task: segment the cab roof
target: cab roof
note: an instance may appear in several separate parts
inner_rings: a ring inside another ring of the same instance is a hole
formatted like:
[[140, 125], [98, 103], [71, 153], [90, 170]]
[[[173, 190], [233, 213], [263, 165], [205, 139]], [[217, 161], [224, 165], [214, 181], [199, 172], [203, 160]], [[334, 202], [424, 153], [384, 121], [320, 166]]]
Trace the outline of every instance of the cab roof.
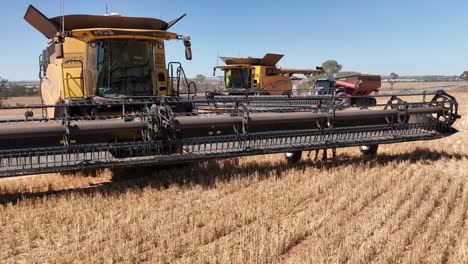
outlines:
[[45, 36], [48, 38], [53, 38], [57, 32], [60, 32], [62, 25], [62, 18], [64, 22], [64, 30], [69, 31], [81, 29], [98, 28], [113, 28], [126, 29], [149, 30], [159, 30], [166, 31], [186, 15], [186, 14], [169, 22], [153, 18], [117, 16], [91, 15], [84, 14], [60, 16], [49, 18], [42, 13], [36, 8], [34, 6], [30, 5], [27, 10], [24, 19]]
[[[64, 15], [65, 27], [64, 26], [65, 31], [70, 31], [78, 29], [99, 28], [123, 28], [134, 29], [157, 30], [166, 30], [168, 26], [167, 22], [158, 19], [152, 18], [131, 17], [117, 16], [88, 15], [87, 15]], [[52, 21], [61, 29], [61, 25], [62, 17], [58, 16], [50, 19]]]
[[266, 66], [275, 66], [281, 59], [284, 55], [267, 53], [263, 58], [255, 58], [249, 57], [245, 58], [239, 57], [220, 57], [223, 62], [227, 65], [245, 65]]

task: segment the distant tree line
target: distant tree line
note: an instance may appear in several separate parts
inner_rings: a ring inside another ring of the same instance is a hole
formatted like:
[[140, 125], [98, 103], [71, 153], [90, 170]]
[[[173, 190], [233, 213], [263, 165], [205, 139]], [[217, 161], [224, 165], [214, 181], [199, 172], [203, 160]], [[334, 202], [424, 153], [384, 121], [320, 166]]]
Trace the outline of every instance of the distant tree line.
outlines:
[[38, 87], [27, 87], [14, 82], [9, 82], [7, 79], [0, 77], [0, 97], [9, 97], [30, 96], [37, 96], [39, 95], [39, 91]]
[[192, 81], [196, 84], [198, 92], [202, 92], [207, 91], [218, 89], [224, 89], [224, 79], [220, 78], [219, 80], [221, 80], [219, 82], [211, 80], [212, 81], [207, 81], [206, 76], [205, 76], [202, 74], [198, 74], [193, 78], [190, 80]]

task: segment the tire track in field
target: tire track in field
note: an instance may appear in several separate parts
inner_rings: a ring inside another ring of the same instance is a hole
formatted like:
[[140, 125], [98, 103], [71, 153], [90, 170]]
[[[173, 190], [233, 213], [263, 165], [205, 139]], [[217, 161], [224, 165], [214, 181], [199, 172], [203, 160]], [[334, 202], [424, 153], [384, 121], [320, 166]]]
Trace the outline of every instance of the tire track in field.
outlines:
[[[190, 208], [193, 205], [187, 204], [187, 201], [197, 200], [203, 203], [209, 203], [216, 200], [212, 199], [214, 194], [219, 194], [219, 188], [207, 189], [200, 185], [196, 184], [192, 187], [186, 188], [184, 187], [180, 188], [178, 187], [166, 189], [150, 194], [159, 198], [152, 210], [154, 212], [164, 212], [174, 208], [181, 208], [185, 207]], [[230, 180], [223, 183], [221, 188], [224, 188], [225, 193], [222, 197], [229, 197], [229, 195], [244, 191], [246, 189], [250, 189], [254, 188], [266, 180], [275, 177], [271, 175], [266, 176], [264, 180], [259, 179], [254, 176], [258, 171], [257, 167], [267, 166], [276, 160], [271, 161], [260, 161], [255, 163], [252, 171], [247, 164], [250, 162], [246, 161], [245, 167], [239, 169], [234, 176]], [[226, 162], [229, 166], [229, 160], [222, 161], [218, 161], [223, 169], [219, 172], [222, 173], [226, 166]], [[208, 169], [202, 167], [202, 174], [209, 174]], [[162, 202], [171, 207], [161, 207]], [[288, 169], [283, 172], [287, 173], [294, 170]], [[178, 198], [182, 195], [181, 199], [174, 200], [174, 196]], [[244, 175], [238, 178], [237, 175]], [[281, 167], [281, 163], [277, 166]], [[206, 195], [211, 192], [211, 195]], [[131, 182], [133, 180], [127, 180]], [[164, 203], [168, 201], [169, 203]]]
[[[195, 217], [203, 215], [205, 207], [199, 207], [192, 206], [191, 200], [199, 198], [200, 204], [208, 204], [218, 202], [218, 197], [221, 197], [225, 200], [239, 192], [250, 192], [248, 191], [257, 188], [254, 186], [248, 188], [247, 184], [240, 184], [241, 186], [237, 190], [231, 191], [232, 187], [229, 183], [223, 187], [228, 187], [228, 191], [227, 195], [219, 196], [219, 189], [210, 189], [206, 190], [202, 188], [188, 189], [164, 190], [162, 197], [166, 196], [166, 200], [172, 200], [173, 202], [164, 214], [157, 212], [155, 213], [144, 206], [138, 205], [136, 208], [141, 211], [143, 217], [148, 216], [147, 212], [151, 211], [150, 215], [155, 215], [154, 220], [149, 227], [149, 228], [153, 230], [156, 236], [162, 235], [162, 238], [165, 239], [174, 234], [174, 230], [180, 229], [181, 225], [185, 224], [187, 218]], [[146, 189], [140, 190], [136, 193], [125, 194], [128, 199], [128, 195], [133, 196], [138, 196], [147, 201], [151, 200], [156, 196], [155, 202], [157, 205], [160, 192], [154, 191], [146, 192]], [[252, 180], [254, 185], [263, 184], [269, 181], [262, 181]], [[146, 205], [152, 208], [152, 204], [147, 202]], [[177, 222], [175, 226], [173, 222]], [[125, 210], [125, 208], [120, 208], [120, 209]], [[164, 204], [162, 207], [166, 207]]]
[[[174, 200], [174, 196], [168, 196], [167, 200], [171, 200], [174, 201], [168, 205], [171, 207], [166, 207], [155, 211], [159, 212], [159, 217], [155, 220], [166, 229], [160, 229], [164, 234], [167, 229], [172, 229], [175, 227], [183, 225], [186, 221], [185, 217], [198, 216], [203, 215], [206, 209], [212, 205], [218, 203], [222, 200], [230, 199], [230, 197], [238, 195], [238, 193], [248, 191], [256, 188], [256, 186], [261, 182], [256, 182], [245, 187], [245, 189], [239, 188], [238, 190], [232, 191], [218, 198], [219, 193], [216, 189], [208, 190], [202, 190], [198, 189], [194, 191], [190, 190], [190, 194], [184, 192], [182, 197], [178, 197], [178, 194], [173, 194], [177, 197]], [[173, 211], [177, 211], [177, 216], [175, 216]], [[170, 223], [168, 226], [168, 219]], [[202, 206], [196, 206], [198, 205], [204, 205]]]
[[[275, 188], [269, 186], [278, 184], [273, 181], [265, 185], [265, 181], [261, 186], [260, 190], [250, 190], [246, 189], [236, 195], [230, 198], [230, 202], [237, 204], [241, 202], [242, 211], [253, 211], [254, 213], [251, 220], [241, 223], [232, 222], [225, 226], [218, 226], [223, 223], [216, 222], [212, 222], [208, 225], [202, 227], [198, 229], [193, 229], [188, 232], [173, 238], [175, 240], [193, 240], [197, 233], [208, 233], [214, 228], [220, 230], [224, 229], [224, 232], [216, 233], [202, 241], [198, 241], [199, 246], [206, 246], [211, 244], [216, 241], [227, 237], [241, 229], [254, 225], [263, 218], [267, 218], [274, 217], [275, 214], [289, 214], [291, 210], [295, 208], [294, 204], [302, 204], [315, 199], [320, 200], [324, 199], [332, 193], [318, 193], [308, 190], [313, 185], [301, 184], [300, 187], [308, 191], [296, 192], [297, 193], [304, 193], [304, 196], [296, 196], [294, 200], [290, 201], [294, 205], [290, 206], [283, 203], [273, 203], [280, 198], [283, 199], [291, 187], [288, 180]], [[340, 180], [341, 176], [332, 176], [334, 177], [321, 184], [326, 189], [339, 186], [346, 183]], [[264, 199], [270, 198], [267, 191], [276, 194], [277, 199], [268, 204], [259, 204], [251, 201], [258, 200], [258, 196], [264, 196]], [[204, 207], [203, 211], [207, 212], [216, 211], [218, 207], [226, 205], [224, 196], [209, 208]], [[262, 210], [269, 206], [278, 207], [285, 207], [283, 208], [278, 208], [269, 211], [269, 214], [258, 216], [259, 209]], [[235, 210], [231, 210], [226, 213], [235, 213]], [[224, 218], [229, 218], [228, 215], [223, 215]], [[246, 198], [245, 193], [251, 196]], [[305, 179], [309, 181], [314, 179]], [[291, 180], [295, 180], [293, 176]], [[233, 207], [227, 209], [234, 209]], [[187, 254], [193, 254], [189, 252]]]
[[[359, 250], [359, 246], [369, 237], [385, 223], [387, 219], [393, 216], [404, 202], [404, 197], [413, 192], [419, 180], [418, 177], [411, 173], [405, 173], [403, 177], [395, 176], [389, 184], [391, 190], [372, 200], [370, 206], [366, 207], [365, 210], [361, 211], [357, 214], [349, 218], [345, 217], [339, 222], [327, 226], [334, 226], [340, 226], [340, 230], [335, 230], [331, 233], [331, 237], [324, 241], [325, 245], [329, 248], [335, 247], [337, 249], [335, 253], [336, 259], [331, 261], [337, 261], [348, 260]], [[340, 240], [338, 245], [334, 245], [329, 242], [335, 240]], [[397, 196], [399, 193], [404, 193], [405, 196]], [[402, 181], [405, 184], [400, 188]], [[388, 201], [391, 202], [385, 206]]]
[[[193, 219], [203, 215], [212, 208], [216, 207], [228, 200], [235, 199], [234, 197], [245, 196], [245, 192], [248, 195], [255, 192], [252, 191], [268, 182], [268, 180], [264, 180], [252, 179], [252, 182], [248, 183], [240, 183], [240, 187], [236, 189], [227, 184], [217, 189], [202, 190], [198, 189], [194, 191], [190, 190], [188, 191], [192, 194], [188, 195], [183, 190], [183, 197], [175, 200], [170, 208], [163, 208], [167, 210], [161, 210], [155, 224], [159, 224], [158, 229], [158, 233], [163, 234], [167, 234], [171, 230], [175, 230], [186, 224], [187, 224], [187, 218]], [[179, 236], [189, 233], [193, 229], [189, 229], [180, 233]], [[227, 193], [223, 194], [222, 187], [228, 187]], [[174, 200], [174, 196], [169, 196], [168, 200]], [[175, 194], [177, 199], [178, 194]], [[247, 222], [252, 221], [247, 219]]]
[[[330, 237], [338, 237], [338, 239], [342, 241], [342, 233], [337, 232], [336, 228], [339, 227], [346, 226], [348, 221], [356, 219], [358, 215], [365, 214], [366, 211], [370, 211], [374, 207], [380, 202], [384, 201], [386, 196], [391, 196], [393, 192], [397, 190], [398, 185], [392, 184], [398, 179], [393, 177], [381, 177], [384, 181], [384, 183], [373, 187], [372, 191], [367, 191], [364, 196], [359, 188], [355, 191], [362, 194], [356, 197], [351, 205], [342, 208], [336, 212], [329, 214], [327, 218], [314, 227], [310, 235], [299, 244], [290, 249], [289, 252], [284, 252], [283, 260], [291, 261], [294, 262], [295, 255], [301, 255], [302, 251], [313, 249], [318, 250], [314, 246], [321, 237], [327, 237], [327, 239], [320, 244], [320, 248], [330, 248]], [[413, 178], [413, 176], [408, 174], [405, 180], [409, 180]], [[348, 199], [350, 198], [345, 196], [344, 199]]]
[[457, 190], [455, 199], [451, 200], [451, 204], [448, 204], [447, 213], [448, 215], [446, 224], [440, 225], [441, 229], [434, 240], [430, 242], [427, 252], [423, 255], [425, 262], [447, 263], [449, 257], [449, 253], [455, 246], [456, 238], [459, 237], [462, 225], [464, 220], [465, 209], [463, 202], [464, 194], [466, 187], [465, 182], [459, 178], [457, 184], [459, 189]]
[[[362, 235], [359, 229], [352, 236], [348, 235], [349, 231], [360, 224], [364, 226], [368, 227], [367, 217], [372, 216], [373, 211], [381, 212], [380, 204], [385, 202], [386, 198], [391, 197], [397, 192], [400, 185], [395, 183], [402, 181], [410, 183], [404, 186], [410, 191], [415, 188], [415, 184], [411, 184], [418, 180], [414, 174], [408, 173], [403, 177], [395, 176], [381, 188], [387, 189], [383, 192], [378, 193], [368, 201], [368, 205], [358, 210], [352, 210], [342, 215], [336, 215], [332, 220], [328, 221], [326, 226], [322, 229], [316, 231], [314, 236], [310, 238], [307, 246], [304, 245], [304, 250], [311, 250], [311, 248], [317, 252], [313, 256], [320, 256], [327, 255], [323, 261], [330, 262], [341, 262], [349, 260], [350, 256], [356, 248], [360, 245], [360, 241], [365, 240], [367, 236], [371, 235], [385, 220], [385, 218], [391, 216], [399, 207], [398, 203], [391, 207], [387, 216], [373, 226], [369, 228], [363, 238], [359, 239]], [[298, 252], [298, 258], [301, 258], [301, 252]], [[299, 260], [290, 262], [301, 262]], [[300, 260], [305, 262], [305, 259]]]
[[[170, 195], [165, 194], [161, 195], [162, 197], [158, 204], [163, 201], [171, 201], [170, 206], [172, 208], [163, 208], [159, 207], [155, 210], [158, 212], [163, 212], [169, 209], [174, 208], [180, 208], [185, 206], [190, 207], [192, 206], [187, 204], [187, 200], [197, 200], [204, 203], [209, 203], [213, 201], [212, 196], [206, 194], [210, 192], [216, 193], [219, 191], [215, 189], [204, 189], [203, 187], [199, 187], [195, 186], [194, 188], [182, 188], [171, 191]], [[227, 192], [222, 196], [227, 198], [231, 195], [250, 189], [254, 188], [260, 184], [265, 181], [256, 178], [251, 176], [255, 173], [247, 170], [242, 170], [237, 174], [247, 175], [247, 176], [238, 178], [237, 179], [235, 175], [232, 180], [225, 183], [221, 186], [228, 189], [224, 192]], [[173, 192], [182, 192], [185, 199], [181, 199], [175, 202], [174, 201]], [[236, 186], [231, 186], [233, 183], [238, 183], [234, 185]], [[235, 181], [242, 181], [240, 184]], [[161, 192], [165, 192], [169, 190], [164, 190]], [[266, 177], [267, 180], [271, 177]], [[286, 174], [288, 171], [285, 171]]]
[[[404, 222], [408, 223], [394, 232], [387, 238], [387, 242], [382, 251], [378, 252], [376, 261], [379, 262], [385, 261], [394, 262], [398, 261], [406, 246], [410, 243], [412, 238], [423, 224], [427, 221], [429, 215], [432, 213], [436, 206], [436, 202], [442, 198], [447, 191], [448, 185], [448, 181], [443, 181], [442, 184], [437, 184], [431, 188], [429, 192], [432, 195], [426, 195], [425, 198], [429, 198], [421, 201], [413, 212], [413, 214]], [[439, 180], [435, 183], [439, 183], [440, 177]]]
[[468, 188], [465, 188], [463, 196], [463, 209], [461, 217], [462, 218], [461, 225], [455, 238], [453, 242], [454, 246], [451, 251], [450, 250], [447, 259], [452, 263], [468, 263]]
[[449, 178], [441, 180], [446, 180], [449, 184], [447, 192], [445, 196], [441, 197], [441, 201], [435, 201], [436, 205], [432, 212], [427, 217], [424, 222], [419, 228], [418, 232], [412, 238], [411, 242], [406, 246], [402, 256], [402, 261], [406, 263], [410, 262], [412, 263], [421, 261], [424, 257], [428, 256], [428, 252], [431, 246], [438, 237], [447, 221], [454, 207], [454, 203], [459, 197], [461, 182]]
[[351, 256], [350, 262], [372, 262], [377, 255], [385, 246], [387, 242], [388, 236], [398, 231], [401, 227], [401, 225], [411, 217], [411, 212], [416, 209], [421, 205], [423, 200], [427, 198], [431, 190], [431, 186], [437, 181], [437, 177], [431, 177], [429, 180], [421, 181], [422, 176], [418, 176], [416, 179], [420, 180], [420, 185], [416, 184], [415, 188], [413, 193], [407, 193], [403, 192], [398, 194], [397, 199], [404, 202], [397, 203], [396, 209], [395, 213], [388, 218], [384, 222], [380, 224], [380, 229], [376, 230], [361, 243], [358, 250], [354, 256]]
[[[365, 201], [373, 198], [359, 199], [363, 195], [358, 192], [354, 192], [353, 196], [346, 196], [348, 191], [366, 189], [376, 182], [371, 178], [371, 182], [363, 183], [354, 188], [343, 190], [346, 193], [337, 200], [332, 200], [332, 204], [339, 204], [332, 210], [328, 209], [326, 205], [318, 204], [320, 206], [317, 213], [312, 212], [311, 214], [318, 215], [308, 226], [304, 236], [299, 240], [293, 241], [281, 251], [280, 259], [284, 260], [297, 251], [301, 251], [304, 247], [304, 241], [310, 241], [310, 237], [313, 235], [314, 231], [320, 229], [323, 225], [328, 223], [336, 215], [345, 212], [351, 208], [357, 207], [356, 211], [362, 210], [368, 203]], [[307, 218], [308, 212], [303, 210], [300, 215]], [[368, 197], [376, 197], [381, 194], [369, 193]], [[380, 177], [379, 180], [385, 179], [385, 177]], [[286, 222], [291, 220], [283, 219]], [[383, 192], [381, 189], [379, 193]], [[363, 199], [365, 202], [361, 203]], [[351, 214], [356, 212], [354, 210]]]
[[[257, 221], [241, 228], [220, 239], [215, 241], [197, 250], [200, 252], [205, 252], [209, 250], [213, 250], [215, 244], [225, 242], [232, 245], [232, 248], [259, 246], [258, 242], [248, 243], [256, 239], [254, 230], [261, 229], [257, 226], [269, 226], [273, 228], [280, 228], [286, 224], [292, 222], [297, 223], [299, 222], [298, 226], [305, 226], [299, 230], [300, 234], [292, 235], [300, 240], [298, 241], [290, 241], [290, 245], [287, 245], [278, 252], [272, 254], [280, 256], [282, 252], [286, 252], [293, 246], [309, 235], [308, 223], [314, 223], [319, 227], [326, 219], [331, 217], [335, 213], [344, 210], [355, 202], [361, 194], [356, 192], [352, 198], [343, 194], [350, 188], [344, 189], [336, 185], [332, 192], [328, 192], [326, 196], [317, 201], [312, 200], [313, 204], [305, 204], [299, 211], [297, 207], [292, 207], [289, 213], [283, 213], [272, 218], [265, 218], [261, 221]], [[365, 189], [375, 183], [374, 178], [368, 177], [363, 180], [355, 180], [347, 184], [352, 184], [357, 189]], [[340, 203], [341, 205], [331, 210], [326, 206], [333, 201]], [[342, 179], [343, 183], [340, 183], [340, 186], [347, 182]], [[245, 238], [246, 233], [252, 234]], [[267, 235], [273, 235], [271, 230]], [[267, 242], [269, 238], [263, 238], [266, 239], [263, 243]], [[313, 206], [318, 204], [318, 209]], [[291, 214], [292, 210], [297, 212]], [[314, 216], [310, 220], [310, 215]], [[327, 215], [323, 216], [324, 211]], [[379, 180], [384, 179], [381, 176]], [[194, 256], [200, 254], [193, 254]]]
[[[290, 208], [286, 211], [280, 212], [279, 216], [280, 215], [287, 215], [291, 214], [292, 210], [313, 200], [317, 203], [335, 194], [331, 192], [319, 192], [319, 195], [313, 192], [307, 192], [308, 194], [305, 199], [299, 200], [296, 206], [285, 206], [286, 208]], [[219, 240], [222, 240], [229, 236], [234, 235], [239, 232], [239, 230], [247, 229], [256, 224], [264, 218], [269, 221], [273, 217], [275, 217], [275, 214], [271, 215], [265, 215], [261, 218], [259, 218], [252, 222], [244, 225], [237, 226], [229, 232], [218, 237], [214, 237], [214, 238], [205, 242], [203, 246], [209, 246], [215, 243]], [[345, 184], [347, 181], [343, 181], [341, 176], [335, 176], [334, 179], [327, 184], [325, 189], [330, 190], [330, 189], [335, 190], [340, 186]], [[275, 209], [270, 212], [274, 213]], [[277, 196], [281, 196], [279, 193]], [[265, 206], [264, 204], [260, 206]]]

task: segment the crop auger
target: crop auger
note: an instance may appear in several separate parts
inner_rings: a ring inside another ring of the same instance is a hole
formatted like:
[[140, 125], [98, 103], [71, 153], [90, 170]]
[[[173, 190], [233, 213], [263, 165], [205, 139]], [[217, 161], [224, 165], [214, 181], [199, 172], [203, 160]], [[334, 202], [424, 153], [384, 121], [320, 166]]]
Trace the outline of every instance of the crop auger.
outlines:
[[[374, 149], [379, 144], [438, 139], [458, 132], [451, 126], [459, 118], [456, 99], [443, 91], [434, 91], [367, 95], [362, 97], [376, 104], [359, 106], [337, 106], [335, 93], [307, 95], [231, 96], [208, 98], [196, 96], [196, 87], [186, 80], [179, 64], [165, 62], [164, 40], [179, 39], [184, 41], [187, 58], [191, 58], [190, 39], [167, 31], [179, 18], [167, 23], [157, 19], [111, 16], [71, 15], [49, 19], [31, 5], [24, 18], [51, 40], [51, 45], [41, 55], [41, 87], [42, 104], [23, 107], [3, 107], [1, 111], [24, 111], [25, 116], [1, 116], [0, 121], [0, 177], [91, 169], [174, 164], [213, 159], [286, 152], [290, 161], [297, 161], [302, 151], [358, 146]], [[179, 89], [180, 82], [188, 87]]]

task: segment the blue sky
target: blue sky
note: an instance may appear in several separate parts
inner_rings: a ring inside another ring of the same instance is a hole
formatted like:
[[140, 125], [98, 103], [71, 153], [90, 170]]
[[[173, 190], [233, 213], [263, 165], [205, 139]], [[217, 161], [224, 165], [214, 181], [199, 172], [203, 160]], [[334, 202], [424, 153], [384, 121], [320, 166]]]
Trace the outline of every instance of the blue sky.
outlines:
[[[352, 70], [366, 73], [387, 74], [394, 71], [401, 75], [438, 74], [457, 75], [468, 69], [468, 0], [425, 0], [394, 0], [390, 1], [368, 0], [317, 0], [301, 1], [297, 0], [279, 1], [247, 0], [221, 1], [195, 0], [65, 0], [65, 14], [85, 13], [94, 14], [104, 14], [106, 2], [110, 11], [129, 16], [153, 17], [170, 20], [184, 13], [189, 15], [170, 30], [192, 37], [193, 61], [185, 61], [182, 42], [173, 41], [166, 44], [168, 61], [181, 61], [188, 75], [194, 76], [199, 73], [210, 76], [217, 61], [217, 54], [224, 56], [262, 57], [266, 52], [286, 54], [279, 65], [283, 67], [312, 68], [328, 59], [335, 59], [343, 66], [343, 70]], [[12, 80], [37, 79], [38, 56], [46, 44], [46, 39], [22, 19], [29, 3], [34, 5], [49, 17], [60, 15], [60, 0], [3, 0], [0, 12], [0, 31], [3, 35], [0, 44], [0, 76]]]

